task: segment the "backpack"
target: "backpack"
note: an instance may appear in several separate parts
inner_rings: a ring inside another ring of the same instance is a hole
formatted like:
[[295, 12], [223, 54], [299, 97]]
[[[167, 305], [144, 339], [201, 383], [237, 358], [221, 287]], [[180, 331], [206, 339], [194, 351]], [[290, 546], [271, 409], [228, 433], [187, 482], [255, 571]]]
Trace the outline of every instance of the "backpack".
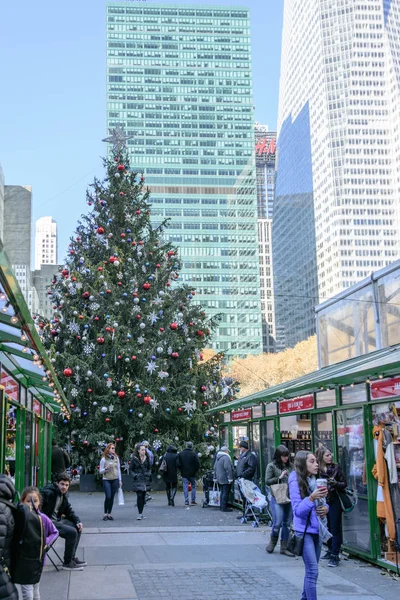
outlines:
[[11, 508], [15, 521], [13, 537], [10, 549], [11, 560], [10, 569], [11, 578], [13, 582], [24, 585], [34, 584], [39, 583], [43, 567], [45, 542], [45, 532], [41, 516], [36, 510], [32, 510], [26, 505], [21, 503], [15, 504], [0, 498], [0, 502]]

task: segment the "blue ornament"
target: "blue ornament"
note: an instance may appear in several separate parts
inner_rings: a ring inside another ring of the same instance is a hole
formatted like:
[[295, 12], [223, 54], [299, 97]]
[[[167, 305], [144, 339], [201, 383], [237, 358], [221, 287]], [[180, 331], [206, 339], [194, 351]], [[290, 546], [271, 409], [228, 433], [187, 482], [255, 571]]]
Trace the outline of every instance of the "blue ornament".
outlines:
[[[165, 387], [161, 387], [158, 389], [162, 392], [165, 392], [166, 390], [166, 388]], [[169, 409], [166, 410], [169, 411]]]
[[103, 357], [101, 358], [105, 358], [106, 356], [106, 355], [104, 352], [101, 356]]
[[89, 328], [89, 325], [86, 324], [85, 326], [84, 324], [84, 328], [87, 329]]
[[148, 279], [148, 280], [152, 281], [153, 280], [153, 276], [149, 276]]
[[127, 242], [130, 243], [132, 242], [132, 239], [131, 238], [127, 238]]
[[129, 413], [133, 413], [133, 409], [131, 409], [133, 408], [129, 409]]
[[213, 381], [213, 384], [216, 385], [217, 383], [217, 381]]
[[151, 358], [151, 360], [155, 361], [156, 360], [156, 356], [153, 355]]
[[102, 291], [101, 290], [100, 295], [104, 296], [104, 291]]
[[103, 377], [106, 378], [108, 378], [109, 374], [108, 376], [108, 373], [104, 373]]
[[146, 303], [144, 302], [146, 302], [146, 298], [142, 298], [142, 302]]
[[85, 411], [84, 410], [83, 416], [87, 416], [87, 412]]
[[128, 340], [129, 339], [131, 338], [131, 334], [128, 333], [127, 336]]
[[166, 408], [166, 412], [169, 413], [171, 412], [171, 410], [168, 406], [168, 408]]
[[209, 437], [209, 433], [207, 431], [205, 434], [206, 439], [207, 438]]
[[147, 394], [149, 392], [146, 390], [144, 390], [144, 393]]
[[193, 295], [191, 294], [187, 297], [190, 299], [194, 298], [193, 297]]
[[64, 424], [68, 424], [68, 420], [66, 419], [64, 419], [63, 422]]
[[106, 315], [106, 317], [104, 318], [109, 319], [110, 317], [110, 315]]
[[79, 260], [80, 264], [83, 264], [84, 263], [84, 259], [82, 256]]
[[148, 263], [145, 263], [145, 266], [149, 266], [150, 263], [146, 262]]
[[160, 310], [158, 314], [160, 315], [158, 316], [162, 316], [163, 314], [163, 310]]
[[123, 297], [126, 297], [127, 295], [126, 291], [124, 294], [123, 292]]
[[131, 230], [130, 229], [126, 229], [126, 233], [131, 233]]
[[112, 218], [108, 219], [108, 223], [112, 223], [112, 219], [110, 219]]

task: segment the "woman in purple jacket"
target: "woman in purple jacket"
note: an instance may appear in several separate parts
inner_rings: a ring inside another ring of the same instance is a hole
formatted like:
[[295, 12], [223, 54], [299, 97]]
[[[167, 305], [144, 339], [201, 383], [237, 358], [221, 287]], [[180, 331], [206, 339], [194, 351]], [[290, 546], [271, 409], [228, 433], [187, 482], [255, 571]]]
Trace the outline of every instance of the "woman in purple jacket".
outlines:
[[317, 502], [325, 498], [328, 492], [327, 488], [316, 488], [316, 476], [318, 472], [318, 464], [314, 454], [304, 451], [299, 451], [296, 455], [294, 463], [294, 470], [289, 477], [289, 489], [293, 512], [293, 522], [296, 533], [300, 536], [305, 532], [302, 558], [305, 566], [304, 586], [301, 600], [318, 600], [316, 591], [318, 574], [318, 563], [321, 551], [322, 542], [320, 533], [322, 525], [321, 521], [327, 514], [329, 509], [327, 505], [317, 506]]

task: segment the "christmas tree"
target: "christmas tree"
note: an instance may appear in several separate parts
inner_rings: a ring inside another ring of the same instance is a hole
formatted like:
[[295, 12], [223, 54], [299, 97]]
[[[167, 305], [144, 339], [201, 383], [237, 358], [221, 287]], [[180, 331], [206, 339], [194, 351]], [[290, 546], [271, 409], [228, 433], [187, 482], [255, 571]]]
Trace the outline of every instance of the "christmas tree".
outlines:
[[222, 355], [216, 355], [205, 363], [201, 351], [209, 342], [218, 322], [217, 318], [209, 318], [195, 299], [195, 290], [178, 283], [180, 264], [177, 249], [162, 237], [168, 221], [155, 226], [150, 221], [151, 203], [144, 177], [130, 169], [123, 131], [118, 127], [107, 140], [112, 142], [112, 155], [103, 161], [108, 174], [104, 181], [95, 179], [87, 192], [88, 214], [83, 215], [71, 240], [64, 268], [56, 275], [48, 292], [53, 304], [54, 318], [49, 322], [37, 317], [38, 328], [70, 402], [71, 418], [61, 416], [59, 424], [59, 438], [72, 445], [73, 463], [83, 466], [84, 472], [94, 472], [105, 442], [117, 441], [119, 454], [127, 459], [135, 443], [147, 439], [160, 456], [170, 442], [180, 446], [186, 440], [194, 441], [204, 460], [212, 455], [217, 439], [217, 431], [205, 414], [208, 407], [235, 395], [235, 383], [221, 376]]

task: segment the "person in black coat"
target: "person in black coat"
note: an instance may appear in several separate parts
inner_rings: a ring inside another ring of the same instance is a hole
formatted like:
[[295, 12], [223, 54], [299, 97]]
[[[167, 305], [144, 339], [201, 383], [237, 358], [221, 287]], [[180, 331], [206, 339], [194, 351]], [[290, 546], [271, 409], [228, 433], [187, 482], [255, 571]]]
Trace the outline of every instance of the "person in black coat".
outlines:
[[176, 446], [170, 445], [167, 449], [163, 457], [167, 464], [167, 470], [163, 473], [163, 477], [165, 484], [166, 488], [166, 492], [169, 506], [175, 506], [174, 500], [177, 490], [178, 473], [177, 468], [177, 460], [178, 456]]
[[70, 458], [67, 452], [57, 445], [55, 439], [52, 439], [52, 477], [53, 481], [55, 481], [59, 473], [64, 473], [70, 465]]
[[177, 459], [177, 468], [181, 471], [185, 504], [187, 507], [189, 504], [189, 499], [188, 488], [190, 483], [192, 487], [191, 496], [191, 504], [196, 506], [196, 479], [195, 477], [200, 467], [199, 459], [197, 455], [193, 450], [193, 442], [186, 442], [186, 449], [179, 453]]
[[133, 484], [132, 489], [136, 492], [137, 498], [137, 505], [139, 515], [136, 520], [140, 520], [147, 517], [143, 517], [143, 510], [145, 503], [146, 490], [151, 480], [151, 473], [150, 458], [145, 446], [140, 444], [136, 444], [135, 449], [130, 458], [130, 473], [133, 479]]
[[66, 495], [70, 484], [70, 476], [66, 473], [60, 473], [57, 477], [56, 482], [46, 486], [40, 491], [42, 498], [41, 512], [48, 516], [52, 520], [59, 532], [61, 538], [66, 540], [65, 544], [64, 561], [62, 568], [69, 571], [80, 570], [87, 565], [87, 562], [81, 561], [76, 557], [76, 553], [80, 539], [83, 526], [79, 518], [75, 513]]
[[2, 500], [12, 502], [15, 495], [15, 488], [10, 478], [2, 474], [0, 476], [0, 600], [18, 600], [18, 592], [14, 584], [13, 584], [7, 571], [10, 567], [11, 560], [10, 549], [13, 536], [15, 523], [12, 509], [1, 501]]

